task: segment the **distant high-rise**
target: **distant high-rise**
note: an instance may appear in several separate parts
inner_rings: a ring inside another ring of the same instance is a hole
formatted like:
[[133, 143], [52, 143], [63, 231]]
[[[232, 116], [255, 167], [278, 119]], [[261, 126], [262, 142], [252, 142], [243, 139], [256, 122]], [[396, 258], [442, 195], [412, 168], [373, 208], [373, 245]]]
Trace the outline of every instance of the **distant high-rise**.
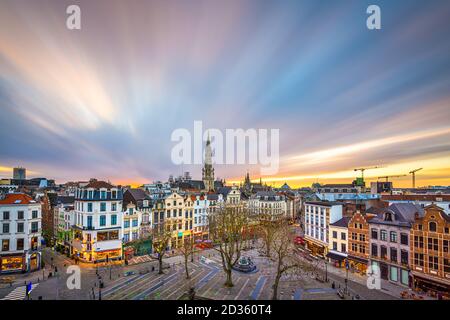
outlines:
[[26, 168], [18, 167], [14, 168], [13, 169], [13, 179], [20, 180], [25, 180], [26, 178]]

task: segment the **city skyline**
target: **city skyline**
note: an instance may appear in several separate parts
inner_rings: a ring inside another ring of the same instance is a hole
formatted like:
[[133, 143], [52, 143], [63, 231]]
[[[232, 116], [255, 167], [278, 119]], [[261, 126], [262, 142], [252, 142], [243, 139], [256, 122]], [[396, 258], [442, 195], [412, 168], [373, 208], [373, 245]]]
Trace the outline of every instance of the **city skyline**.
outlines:
[[[67, 1], [3, 1], [0, 13], [0, 132], [0, 178], [10, 178], [14, 166], [27, 167], [29, 177], [43, 176], [61, 182], [94, 178], [110, 180], [114, 183], [139, 185], [187, 171], [196, 179], [201, 178], [201, 166], [175, 166], [170, 162], [171, 132], [178, 128], [192, 129], [194, 120], [202, 120], [207, 128], [280, 128], [280, 170], [276, 176], [262, 177], [263, 181], [280, 185], [286, 182], [293, 187], [310, 186], [313, 182], [348, 183], [361, 174], [353, 168], [379, 166], [383, 168], [365, 172], [368, 182], [380, 176], [408, 174], [392, 181], [399, 187], [411, 186], [410, 170], [423, 167], [417, 176], [416, 186], [450, 185], [450, 70], [450, 42], [446, 28], [450, 4], [440, 3], [377, 1], [382, 9], [383, 29], [372, 33], [365, 26], [367, 1], [348, 1], [340, 4], [288, 1], [282, 3], [254, 1], [227, 1], [223, 3], [166, 1], [139, 2], [131, 1], [125, 5], [119, 1], [78, 1], [82, 14], [82, 30], [68, 30], [65, 26]], [[255, 180], [259, 180], [259, 167], [252, 165], [215, 165], [216, 176], [231, 182], [242, 180], [247, 170]]]

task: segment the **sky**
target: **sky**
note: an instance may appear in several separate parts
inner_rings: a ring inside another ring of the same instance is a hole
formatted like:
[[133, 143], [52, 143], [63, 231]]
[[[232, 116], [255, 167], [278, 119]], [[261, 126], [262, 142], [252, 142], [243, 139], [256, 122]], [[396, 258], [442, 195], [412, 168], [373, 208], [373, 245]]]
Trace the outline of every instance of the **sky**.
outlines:
[[[10, 178], [14, 166], [26, 166], [29, 177], [47, 177], [60, 183], [94, 177], [120, 184], [141, 184], [189, 171], [194, 178], [201, 179], [201, 165], [175, 165], [171, 160], [171, 133], [178, 128], [193, 130], [194, 120], [203, 121], [203, 128], [234, 129], [280, 129], [280, 167], [277, 174], [261, 178], [267, 183], [277, 185], [306, 186], [312, 183], [350, 183], [359, 173], [354, 168], [379, 166], [364, 173], [369, 182], [386, 175], [407, 175], [393, 180], [396, 187], [411, 187], [411, 170], [424, 167], [417, 175], [417, 186], [450, 184], [450, 1], [349, 1], [178, 0], [148, 1], [0, 0], [0, 178]], [[231, 182], [241, 180], [248, 170], [253, 179], [260, 179], [259, 165], [215, 165], [216, 176]], [[66, 7], [75, 3], [81, 7], [81, 30], [66, 29]], [[381, 30], [368, 30], [366, 9], [372, 3], [381, 7]]]

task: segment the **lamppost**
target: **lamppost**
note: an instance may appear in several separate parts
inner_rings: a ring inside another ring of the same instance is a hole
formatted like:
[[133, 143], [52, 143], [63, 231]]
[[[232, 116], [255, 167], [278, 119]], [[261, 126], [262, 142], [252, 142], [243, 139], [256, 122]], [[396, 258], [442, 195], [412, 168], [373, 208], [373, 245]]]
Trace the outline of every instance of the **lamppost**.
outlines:
[[348, 275], [349, 263], [347, 259], [345, 261], [346, 272], [345, 287], [345, 292], [347, 295], [348, 289]]

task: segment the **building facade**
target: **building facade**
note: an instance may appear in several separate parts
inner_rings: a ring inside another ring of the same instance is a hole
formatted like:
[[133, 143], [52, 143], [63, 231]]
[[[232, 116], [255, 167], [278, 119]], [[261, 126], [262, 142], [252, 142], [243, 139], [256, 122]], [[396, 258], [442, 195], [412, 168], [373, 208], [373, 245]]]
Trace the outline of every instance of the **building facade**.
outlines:
[[409, 274], [410, 270], [409, 262], [410, 256], [410, 243], [409, 234], [416, 214], [421, 214], [423, 211], [421, 207], [408, 203], [394, 204], [389, 207], [384, 209], [375, 217], [369, 221], [370, 233], [370, 265], [373, 267], [378, 267], [382, 279], [406, 286], [410, 286], [410, 278]]
[[341, 219], [343, 210], [343, 203], [320, 201], [321, 202], [309, 201], [305, 203], [305, 238], [306, 246], [311, 252], [314, 255], [325, 257], [327, 256], [329, 245], [329, 225]]
[[336, 222], [329, 224], [329, 245], [327, 257], [336, 267], [344, 267], [344, 262], [347, 257], [348, 249], [348, 224], [350, 220], [350, 217], [343, 217]]
[[424, 215], [416, 214], [410, 233], [410, 245], [411, 255], [410, 259], [413, 288], [443, 294], [450, 298], [450, 255], [449, 251], [450, 237], [450, 217], [444, 212], [440, 206], [435, 205], [431, 205], [424, 208]]
[[369, 264], [369, 220], [376, 216], [374, 215], [376, 214], [356, 212], [349, 221], [348, 226], [348, 259], [349, 267], [354, 271], [358, 272], [362, 274], [366, 274], [366, 271]]
[[93, 263], [97, 262], [122, 259], [122, 205], [123, 195], [121, 189], [106, 182], [93, 180], [83, 188], [77, 189], [75, 199], [73, 234], [73, 238], [71, 242], [71, 248], [74, 258], [87, 262]]
[[30, 196], [20, 193], [11, 193], [5, 195], [0, 198], [0, 225], [1, 223], [0, 236], [1, 249], [0, 254], [0, 274], [15, 272], [19, 272], [34, 271], [40, 269], [41, 265], [41, 204], [33, 200]]

